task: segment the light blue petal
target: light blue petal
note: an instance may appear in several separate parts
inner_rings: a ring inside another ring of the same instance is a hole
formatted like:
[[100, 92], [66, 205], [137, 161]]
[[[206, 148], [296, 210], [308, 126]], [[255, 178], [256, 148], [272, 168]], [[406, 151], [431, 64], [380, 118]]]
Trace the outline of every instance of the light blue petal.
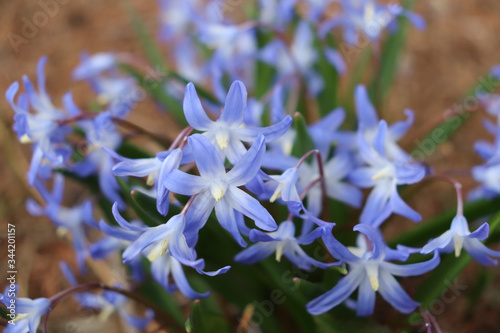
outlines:
[[408, 314], [414, 311], [420, 304], [420, 303], [413, 301], [408, 295], [401, 287], [393, 276], [388, 272], [383, 270], [379, 270], [379, 288], [378, 290], [382, 297], [389, 303], [397, 310], [404, 314]]
[[489, 233], [489, 226], [487, 222], [485, 222], [478, 228], [473, 232], [466, 236], [466, 237], [471, 238], [475, 238], [480, 240], [483, 241], [488, 237]]
[[464, 248], [471, 257], [476, 261], [482, 265], [487, 266], [493, 265], [497, 265], [497, 260], [492, 259], [488, 256], [500, 257], [500, 252], [494, 251], [487, 247], [477, 239], [464, 239]]
[[198, 237], [198, 233], [200, 229], [204, 226], [208, 219], [215, 205], [215, 200], [211, 194], [207, 191], [206, 191], [199, 194], [194, 200], [186, 215], [186, 228], [185, 233], [188, 245], [192, 247], [196, 244]]
[[179, 194], [184, 195], [190, 196], [195, 194], [200, 193], [209, 185], [207, 181], [202, 177], [185, 173], [185, 172], [175, 169], [165, 177], [162, 185], [172, 192]]
[[201, 131], [205, 131], [209, 129], [213, 122], [207, 115], [201, 104], [201, 102], [194, 87], [193, 83], [190, 83], [186, 86], [184, 99], [183, 104], [183, 108], [186, 119], [189, 124], [194, 128]]
[[174, 280], [176, 285], [183, 294], [187, 297], [192, 299], [203, 298], [210, 296], [210, 292], [200, 293], [193, 290], [189, 284], [183, 271], [181, 264], [174, 259], [172, 263], [172, 276]]
[[373, 140], [373, 148], [377, 151], [379, 155], [385, 158], [386, 155], [385, 150], [385, 145], [387, 134], [388, 126], [386, 121], [384, 120], [380, 120], [377, 133]]
[[231, 86], [227, 95], [223, 111], [220, 117], [218, 122], [222, 121], [222, 122], [233, 125], [239, 126], [243, 121], [244, 113], [246, 109], [247, 99], [247, 91], [244, 85], [241, 81], [235, 81]]
[[219, 275], [224, 274], [230, 270], [231, 266], [225, 266], [215, 271], [204, 271], [200, 269], [197, 269], [197, 272], [204, 275], [211, 276], [211, 277]]
[[409, 219], [413, 221], [417, 222], [421, 221], [421, 217], [418, 213], [402, 200], [397, 191], [395, 191], [392, 195], [390, 201], [391, 207], [392, 205], [393, 212], [408, 218]]
[[261, 134], [257, 139], [252, 146], [231, 170], [227, 174], [226, 181], [230, 184], [234, 186], [240, 186], [244, 185], [254, 178], [260, 169], [265, 152], [266, 148], [264, 137]]
[[150, 175], [160, 167], [160, 161], [156, 158], [152, 158], [134, 159], [122, 158], [122, 160], [112, 167], [114, 175], [121, 177], [128, 176], [140, 177], [144, 177]]
[[288, 115], [276, 124], [266, 127], [257, 127], [249, 128], [245, 127], [237, 130], [237, 135], [240, 140], [247, 142], [251, 142], [255, 140], [259, 135], [264, 135], [266, 142], [273, 142], [281, 137], [287, 132], [291, 125], [293, 121], [291, 117]]
[[360, 125], [365, 128], [373, 128], [377, 127], [378, 121], [378, 117], [375, 109], [369, 99], [369, 96], [366, 87], [362, 85], [358, 85], [355, 90], [355, 102], [357, 118]]
[[404, 164], [396, 165], [396, 173], [397, 181], [398, 185], [408, 184], [412, 184], [416, 183], [420, 181], [425, 177], [426, 173], [426, 169], [423, 165], [419, 164], [409, 163]]
[[139, 232], [122, 230], [116, 227], [113, 227], [109, 225], [102, 220], [101, 220], [99, 224], [100, 229], [107, 235], [121, 240], [126, 240], [131, 242], [136, 240], [138, 236]]
[[238, 188], [230, 187], [226, 193], [226, 197], [230, 205], [236, 210], [240, 212], [254, 221], [257, 226], [262, 229], [268, 231], [272, 231], [278, 228], [273, 218], [265, 208], [257, 200]]
[[371, 285], [370, 281], [368, 277], [364, 277], [360, 285], [359, 289], [357, 302], [356, 311], [357, 316], [368, 316], [373, 314], [374, 310], [376, 297], [376, 293], [373, 289]]
[[363, 200], [363, 192], [356, 187], [350, 184], [341, 182], [337, 182], [333, 184], [329, 182], [327, 177], [327, 193], [329, 197], [337, 200], [347, 204], [358, 209], [361, 205]]
[[167, 223], [159, 226], [150, 228], [142, 234], [124, 251], [122, 256], [125, 264], [131, 261], [141, 253], [145, 249], [152, 244], [165, 239], [168, 233], [172, 231], [172, 226]]
[[366, 202], [360, 217], [360, 222], [374, 225], [376, 221], [382, 221], [386, 219], [391, 213], [390, 209], [388, 209], [389, 205], [389, 199], [392, 193], [395, 189], [391, 188], [389, 184], [384, 183], [380, 183], [375, 186], [369, 195]]
[[219, 178], [225, 174], [224, 162], [221, 158], [216, 149], [209, 140], [204, 136], [199, 134], [195, 134], [188, 137], [188, 143], [192, 148], [196, 163], [199, 172], [202, 177], [213, 178]]
[[146, 230], [149, 228], [139, 227], [132, 224], [131, 224], [124, 219], [120, 214], [118, 210], [118, 204], [115, 202], [112, 207], [112, 213], [114, 217], [117, 222], [124, 230], [133, 231], [139, 231], [141, 232]]
[[322, 295], [309, 302], [306, 306], [308, 312], [314, 315], [319, 315], [325, 313], [346, 300], [356, 289], [362, 281], [363, 277], [366, 275], [362, 267], [356, 267], [345, 277], [340, 280], [334, 288]]
[[357, 186], [364, 188], [369, 188], [374, 186], [376, 182], [372, 179], [375, 174], [374, 169], [370, 167], [359, 167], [348, 174], [347, 179], [351, 182], [355, 184]]
[[391, 125], [389, 129], [392, 138], [396, 141], [397, 141], [404, 136], [409, 129], [413, 123], [415, 118], [413, 110], [407, 109], [404, 111], [407, 118], [405, 121], [400, 121]]
[[453, 235], [452, 231], [448, 230], [447, 231], [437, 238], [434, 239], [430, 241], [422, 248], [421, 253], [423, 254], [427, 254], [432, 252], [437, 249], [443, 249], [447, 247], [450, 243], [452, 241]]
[[440, 262], [440, 258], [437, 251], [435, 251], [433, 258], [427, 261], [413, 264], [403, 265], [399, 265], [387, 262], [383, 262], [381, 266], [393, 275], [398, 276], [416, 276], [424, 274], [432, 270], [438, 266]]
[[370, 225], [364, 224], [357, 224], [353, 229], [354, 231], [358, 231], [364, 234], [371, 242], [373, 248], [371, 252], [373, 252], [372, 257], [373, 259], [385, 257], [385, 251], [386, 245], [384, 242], [383, 237], [379, 229], [374, 228]]
[[247, 244], [241, 235], [239, 231], [233, 207], [229, 204], [225, 198], [215, 203], [215, 210], [216, 216], [220, 225], [226, 230], [230, 233], [240, 246], [245, 247], [247, 246]]

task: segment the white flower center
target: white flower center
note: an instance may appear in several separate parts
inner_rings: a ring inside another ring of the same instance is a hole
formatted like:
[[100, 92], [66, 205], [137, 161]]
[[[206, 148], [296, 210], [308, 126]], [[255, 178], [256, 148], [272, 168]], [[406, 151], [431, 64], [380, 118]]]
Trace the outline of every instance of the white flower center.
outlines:
[[215, 199], [216, 201], [220, 201], [224, 196], [226, 192], [227, 188], [227, 184], [225, 182], [221, 181], [216, 181], [211, 184], [210, 189], [212, 195]]

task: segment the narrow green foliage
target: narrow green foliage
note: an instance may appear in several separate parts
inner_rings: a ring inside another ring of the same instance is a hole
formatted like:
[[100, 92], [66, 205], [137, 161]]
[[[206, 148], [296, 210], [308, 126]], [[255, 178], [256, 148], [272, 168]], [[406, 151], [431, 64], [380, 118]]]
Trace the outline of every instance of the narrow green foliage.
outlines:
[[334, 48], [335, 44], [332, 36], [329, 34], [325, 41], [326, 45], [324, 46], [319, 39], [316, 39], [316, 48], [319, 56], [318, 63], [318, 69], [324, 81], [324, 87], [318, 97], [318, 101], [321, 117], [325, 116], [333, 109], [338, 106], [338, 102], [337, 98], [339, 85], [339, 74], [326, 58], [322, 48], [326, 46]]
[[154, 205], [154, 210], [146, 209], [146, 207], [151, 207], [152, 203], [150, 199], [154, 200], [153, 198], [147, 199], [145, 194], [143, 194], [136, 190], [132, 190], [128, 183], [123, 179], [119, 177], [116, 177], [122, 191], [122, 194], [126, 200], [128, 204], [132, 207], [134, 211], [141, 220], [147, 225], [151, 227], [157, 226], [166, 222], [167, 219], [158, 213], [157, 214], [156, 205]]

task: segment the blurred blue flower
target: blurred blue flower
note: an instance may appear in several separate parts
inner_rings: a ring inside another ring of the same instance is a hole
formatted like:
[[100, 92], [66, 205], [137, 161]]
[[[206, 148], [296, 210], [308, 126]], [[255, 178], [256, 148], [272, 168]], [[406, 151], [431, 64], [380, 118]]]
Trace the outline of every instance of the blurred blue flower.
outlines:
[[[99, 311], [98, 320], [105, 321], [115, 312], [130, 325], [135, 328], [142, 330], [144, 330], [154, 317], [154, 312], [150, 309], [146, 309], [144, 317], [139, 317], [131, 315], [125, 310], [125, 306], [128, 300], [124, 295], [111, 291], [105, 291], [101, 294], [99, 294], [88, 292], [82, 292], [74, 294], [73, 296], [80, 305], [86, 309], [90, 309]], [[73, 273], [69, 267], [65, 262], [60, 262], [60, 268], [63, 274], [72, 287], [77, 286], [78, 283]], [[115, 284], [114, 288], [124, 288], [119, 284]]]
[[2, 332], [9, 333], [21, 333], [36, 332], [43, 316], [50, 310], [51, 305], [49, 299], [45, 298], [30, 299], [28, 298], [19, 298], [12, 294], [17, 294], [17, 290], [18, 286], [16, 284], [15, 292], [11, 291], [10, 286], [6, 287], [4, 294], [0, 294], [0, 301], [7, 307], [15, 305], [15, 319], [13, 320], [13, 324], [8, 323]]
[[100, 114], [91, 120], [84, 120], [77, 122], [85, 132], [86, 144], [83, 151], [85, 158], [81, 161], [69, 166], [68, 169], [81, 177], [86, 177], [94, 174], [98, 175], [99, 186], [103, 194], [112, 202], [118, 202], [120, 209], [125, 209], [125, 203], [120, 194], [120, 187], [112, 171], [113, 163], [113, 158], [107, 153], [105, 149], [114, 151], [118, 148], [122, 141], [122, 136], [117, 130], [111, 118], [112, 117], [110, 113], [105, 112]]
[[356, 185], [363, 188], [373, 188], [362, 211], [360, 218], [360, 222], [370, 224], [377, 227], [389, 217], [393, 213], [404, 216], [414, 221], [420, 221], [421, 218], [419, 214], [405, 203], [398, 194], [397, 187], [399, 185], [416, 183], [423, 179], [426, 174], [426, 168], [419, 164], [410, 162], [402, 163], [398, 163], [390, 160], [387, 154], [386, 137], [388, 129], [385, 121], [381, 120], [376, 134], [371, 145], [367, 142], [363, 133], [362, 128], [358, 131], [358, 142], [360, 155], [366, 165], [358, 168], [349, 174], [348, 178]]
[[134, 106], [143, 98], [144, 94], [133, 77], [121, 74], [118, 67], [119, 60], [117, 55], [110, 53], [97, 53], [91, 56], [87, 54], [83, 54], [81, 58], [81, 62], [73, 71], [73, 79], [78, 80], [86, 80], [97, 95], [97, 102], [110, 113], [115, 117], [124, 118]]
[[[321, 24], [319, 31], [320, 35], [324, 38], [331, 30], [337, 27], [342, 27], [344, 41], [351, 45], [357, 45], [363, 38], [367, 39], [371, 42], [375, 42], [379, 41], [383, 31], [386, 29], [390, 32], [394, 32], [398, 26], [397, 18], [404, 15], [417, 29], [421, 30], [425, 28], [425, 21], [418, 15], [404, 8], [396, 3], [382, 4], [375, 0], [363, 0], [359, 1], [347, 0], [338, 0], [342, 5], [342, 9], [339, 15], [327, 20]], [[319, 2], [324, 4], [332, 1], [325, 0]], [[317, 10], [318, 13], [324, 13]]]
[[60, 174], [56, 174], [54, 178], [52, 193], [49, 193], [45, 187], [38, 181], [34, 184], [45, 202], [45, 207], [40, 206], [34, 199], [28, 199], [26, 203], [26, 208], [31, 215], [36, 216], [48, 216], [56, 226], [58, 235], [62, 236], [68, 233], [70, 234], [77, 261], [78, 267], [81, 272], [85, 272], [85, 260], [89, 255], [87, 243], [85, 225], [97, 228], [99, 228], [93, 217], [93, 211], [91, 202], [87, 200], [83, 204], [75, 206], [71, 208], [61, 206], [63, 197], [64, 187], [64, 177]]
[[37, 68], [38, 86], [38, 92], [26, 75], [23, 78], [24, 87], [26, 92], [19, 95], [16, 104], [15, 97], [19, 89], [19, 85], [16, 81], [10, 86], [6, 92], [6, 98], [15, 112], [13, 129], [17, 134], [18, 138], [21, 143], [33, 143], [33, 154], [30, 165], [30, 168], [27, 176], [30, 186], [33, 186], [38, 173], [39, 167], [47, 162], [53, 167], [61, 167], [69, 157], [71, 150], [64, 140], [65, 136], [71, 129], [67, 126], [63, 126], [60, 122], [69, 116], [76, 116], [79, 112], [74, 105], [71, 94], [65, 94], [63, 101], [66, 111], [60, 109], [55, 107], [46, 91], [44, 69], [47, 58], [43, 57], [39, 60]]

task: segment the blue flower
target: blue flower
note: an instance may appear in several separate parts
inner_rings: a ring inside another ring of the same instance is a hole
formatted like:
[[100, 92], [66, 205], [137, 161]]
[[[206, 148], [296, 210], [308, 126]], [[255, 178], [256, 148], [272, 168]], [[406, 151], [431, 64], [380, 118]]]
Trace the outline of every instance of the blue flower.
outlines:
[[110, 113], [105, 112], [100, 114], [92, 120], [83, 120], [78, 123], [85, 130], [86, 144], [86, 155], [84, 160], [67, 168], [81, 177], [86, 177], [97, 172], [100, 190], [112, 202], [118, 202], [120, 209], [125, 209], [125, 203], [120, 194], [120, 187], [112, 171], [113, 163], [113, 158], [104, 150], [116, 150], [121, 143], [122, 137], [116, 128], [112, 121]]
[[294, 8], [296, 4], [297, 0], [259, 0], [259, 4], [260, 8], [259, 13], [259, 21], [265, 24], [271, 25], [282, 32], [286, 28], [286, 24], [290, 23], [294, 16]]
[[6, 98], [15, 112], [14, 119], [15, 122], [13, 127], [21, 143], [33, 143], [33, 154], [28, 175], [28, 182], [32, 187], [37, 176], [39, 167], [46, 162], [49, 162], [52, 167], [58, 167], [62, 166], [69, 156], [71, 151], [69, 147], [64, 141], [64, 137], [71, 129], [67, 126], [61, 126], [59, 122], [68, 116], [74, 116], [78, 111], [74, 106], [72, 99], [71, 94], [66, 94], [63, 99], [63, 102], [67, 112], [55, 107], [46, 91], [45, 82], [44, 68], [47, 58], [43, 56], [38, 63], [37, 71], [38, 81], [38, 91], [36, 91], [34, 86], [26, 76], [22, 77], [26, 93], [20, 94], [19, 98], [15, 102], [15, 97], [19, 89], [19, 82], [14, 82], [8, 89], [6, 93]]
[[360, 35], [364, 36], [372, 42], [378, 41], [385, 28], [392, 32], [397, 28], [397, 16], [405, 16], [417, 29], [425, 29], [425, 21], [419, 16], [403, 8], [398, 4], [381, 4], [374, 0], [353, 1], [349, 0], [341, 0], [342, 8], [341, 14], [322, 23], [320, 27], [320, 34], [323, 38], [332, 29], [340, 25], [343, 29], [343, 34], [345, 42], [352, 45], [357, 45], [361, 39]]
[[203, 268], [205, 262], [201, 259], [196, 261], [195, 252], [187, 244], [184, 234], [186, 223], [185, 217], [182, 214], [173, 216], [164, 224], [154, 227], [140, 227], [129, 223], [119, 214], [116, 203], [112, 208], [112, 212], [116, 220], [123, 229], [127, 232], [137, 232], [136, 237], [125, 250], [122, 256], [125, 263], [130, 262], [143, 252], [147, 253], [146, 257], [152, 262], [169, 251], [177, 260], [186, 265], [201, 269]]
[[260, 134], [265, 136], [267, 142], [274, 141], [284, 134], [291, 125], [292, 119], [288, 116], [279, 123], [272, 126], [263, 128], [259, 127], [253, 128], [242, 127], [247, 100], [247, 92], [245, 86], [239, 80], [232, 84], [227, 96], [223, 110], [218, 120], [214, 122], [208, 117], [203, 108], [194, 87], [192, 83], [188, 84], [186, 88], [183, 106], [186, 119], [191, 126], [200, 131], [204, 132], [204, 134], [216, 148], [223, 160], [227, 157], [230, 162], [234, 164], [245, 154], [246, 149], [242, 142], [254, 142]]
[[92, 56], [85, 54], [82, 57], [81, 63], [73, 70], [73, 78], [76, 80], [86, 80], [97, 95], [97, 102], [115, 117], [124, 118], [132, 108], [142, 99], [144, 94], [138, 86], [135, 78], [120, 74], [118, 67], [118, 56], [110, 53], [97, 53]]
[[313, 300], [307, 304], [307, 310], [315, 316], [326, 312], [348, 299], [355, 290], [359, 288], [357, 303], [350, 302], [356, 308], [357, 316], [367, 316], [373, 314], [375, 303], [376, 291], [397, 310], [403, 313], [411, 313], [419, 304], [411, 299], [393, 276], [414, 276], [423, 274], [435, 268], [439, 263], [439, 257], [436, 251], [433, 258], [425, 262], [405, 265], [398, 265], [387, 261], [392, 260], [406, 260], [408, 252], [389, 250], [384, 242], [381, 233], [376, 229], [366, 224], [359, 224], [353, 229], [362, 233], [368, 239], [363, 241], [358, 238], [358, 248], [347, 248], [334, 238], [329, 227], [323, 227], [323, 240], [330, 253], [337, 259], [347, 263], [349, 267], [347, 276], [341, 279], [334, 288]]
[[281, 175], [273, 175], [269, 176], [270, 180], [265, 183], [264, 187], [265, 191], [272, 194], [270, 198], [269, 197], [270, 202], [273, 202], [280, 198], [287, 204], [290, 210], [297, 213], [301, 210], [303, 206], [302, 201], [298, 193], [297, 186], [299, 175], [298, 168], [294, 167], [284, 171]]
[[188, 138], [188, 143], [191, 147], [200, 176], [191, 175], [178, 170], [173, 170], [165, 179], [165, 187], [175, 193], [192, 196], [197, 195], [188, 211], [186, 216], [188, 233], [186, 236], [190, 245], [196, 243], [199, 231], [205, 224], [211, 212], [215, 207], [215, 213], [220, 225], [230, 233], [241, 246], [247, 245], [240, 233], [235, 211], [239, 212], [255, 221], [256, 225], [263, 230], [270, 231], [277, 229], [275, 221], [266, 209], [255, 199], [239, 188], [249, 182], [259, 172], [265, 150], [265, 141], [262, 135], [257, 138], [252, 146], [232, 169], [226, 173], [223, 161], [215, 148], [206, 137], [196, 133]]
[[273, 40], [263, 48], [260, 55], [261, 60], [276, 67], [279, 73], [278, 80], [287, 77], [291, 77], [298, 75], [307, 79], [308, 85], [307, 87], [310, 95], [315, 96], [323, 89], [324, 83], [320, 75], [314, 70], [314, 66], [317, 61], [318, 55], [314, 45], [314, 35], [308, 23], [301, 21], [298, 24], [293, 41], [289, 47], [280, 39]]
[[[379, 119], [376, 111], [369, 99], [368, 93], [365, 86], [361, 85], [357, 85], [355, 93], [355, 101], [356, 111], [359, 127], [358, 131], [362, 131], [365, 138], [368, 143], [372, 144], [378, 130], [379, 124]], [[411, 158], [397, 143], [406, 133], [414, 122], [414, 112], [406, 108], [405, 113], [408, 120], [397, 122], [388, 127], [384, 143], [388, 159], [402, 162], [411, 161]]]
[[483, 165], [479, 165], [472, 168], [471, 172], [473, 179], [481, 185], [469, 193], [469, 198], [478, 200], [480, 199], [487, 198], [491, 199], [497, 197], [500, 193], [500, 184], [499, 180], [500, 174], [500, 129], [494, 124], [485, 120], [484, 125], [489, 133], [495, 135], [495, 139], [494, 143], [491, 143], [481, 140], [475, 143], [474, 147], [477, 153], [486, 161]]
[[183, 149], [178, 148], [176, 149], [162, 152], [151, 158], [134, 159], [130, 159], [123, 157], [108, 149], [106, 151], [115, 159], [119, 161], [112, 169], [115, 176], [124, 177], [124, 176], [147, 177], [147, 185], [155, 185], [157, 204], [157, 210], [165, 217], [168, 213], [170, 201], [169, 191], [165, 187], [163, 183], [166, 176], [173, 170], [179, 168], [180, 165], [192, 161], [192, 156], [184, 153]]
[[49, 193], [40, 182], [36, 182], [35, 186], [44, 200], [46, 205], [42, 207], [32, 199], [28, 199], [26, 203], [26, 207], [29, 213], [35, 216], [48, 216], [57, 228], [57, 233], [61, 236], [70, 233], [78, 265], [80, 271], [85, 272], [85, 260], [88, 256], [88, 251], [85, 228], [85, 224], [94, 228], [98, 228], [97, 224], [93, 218], [93, 213], [92, 206], [90, 201], [86, 201], [82, 204], [71, 208], [61, 206], [64, 188], [64, 177], [58, 173], [54, 178], [52, 193]]
[[500, 252], [489, 249], [482, 242], [488, 237], [489, 231], [489, 226], [487, 222], [483, 224], [473, 232], [470, 232], [467, 220], [460, 212], [452, 221], [450, 229], [445, 232], [440, 236], [430, 241], [422, 248], [421, 253], [426, 254], [437, 250], [444, 253], [454, 252], [457, 258], [461, 253], [463, 247], [471, 257], [482, 265], [497, 265], [497, 260], [490, 259], [490, 256], [496, 257], [500, 257]]
[[[102, 294], [97, 294], [89, 292], [82, 292], [74, 294], [75, 299], [83, 308], [101, 311], [100, 312], [97, 319], [105, 321], [115, 312], [127, 322], [131, 326], [141, 330], [145, 329], [154, 317], [154, 312], [150, 309], [146, 309], [144, 317], [137, 317], [130, 314], [125, 310], [125, 306], [128, 301], [125, 296], [115, 292], [110, 291], [106, 291]], [[72, 287], [79, 285], [69, 266], [64, 262], [60, 262], [60, 268], [67, 281], [68, 281]], [[115, 284], [114, 287], [118, 288], [122, 288], [121, 284]]]
[[295, 239], [295, 227], [292, 221], [285, 221], [281, 223], [276, 231], [267, 233], [257, 230], [251, 230], [250, 235], [250, 240], [257, 243], [239, 253], [235, 257], [235, 261], [247, 264], [252, 264], [262, 260], [269, 256], [275, 252], [277, 261], [281, 260], [282, 254], [292, 263], [301, 269], [309, 271], [313, 269], [314, 266], [322, 268], [328, 268], [335, 264], [329, 264], [320, 262], [308, 256], [300, 246], [309, 244], [321, 236], [322, 229], [318, 228], [306, 235]]
[[318, 149], [322, 156], [328, 156], [331, 148], [335, 144], [342, 146], [344, 145], [339, 129], [345, 119], [345, 110], [341, 108], [337, 108], [321, 119], [308, 127], [308, 132], [312, 139], [316, 148]]
[[358, 133], [358, 140], [359, 150], [361, 157], [367, 165], [356, 169], [347, 177], [356, 185], [365, 188], [374, 187], [368, 198], [361, 215], [360, 222], [370, 224], [377, 227], [394, 212], [415, 221], [420, 221], [420, 215], [410, 207], [402, 200], [397, 191], [397, 186], [405, 184], [413, 184], [422, 180], [426, 173], [425, 169], [422, 165], [410, 162], [402, 163], [393, 162], [388, 158], [386, 145], [387, 125], [385, 121], [381, 120], [376, 135], [373, 140], [373, 145], [368, 144], [361, 130]]
[[8, 286], [3, 294], [0, 294], [0, 301], [7, 307], [15, 305], [15, 319], [12, 320], [13, 324], [8, 323], [3, 332], [8, 333], [21, 333], [36, 332], [43, 316], [50, 310], [51, 304], [49, 299], [45, 298], [30, 299], [28, 298], [21, 298], [15, 297], [17, 293], [17, 285], [14, 293]]

